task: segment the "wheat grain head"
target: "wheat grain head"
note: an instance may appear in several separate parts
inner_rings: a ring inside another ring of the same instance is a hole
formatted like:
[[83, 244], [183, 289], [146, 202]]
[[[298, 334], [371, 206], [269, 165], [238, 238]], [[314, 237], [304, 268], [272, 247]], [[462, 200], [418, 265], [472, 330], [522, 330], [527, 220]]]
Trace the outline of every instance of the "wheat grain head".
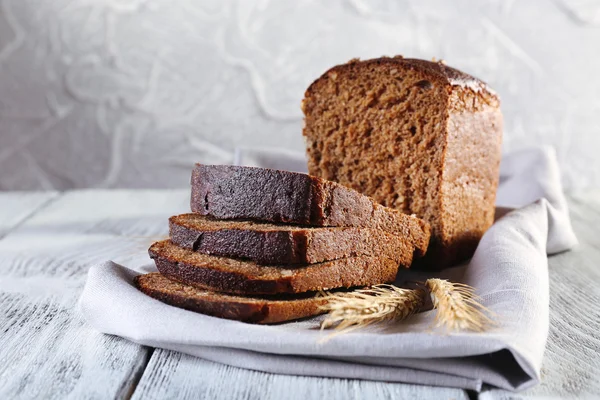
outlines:
[[419, 310], [423, 305], [425, 293], [422, 289], [404, 289], [389, 285], [376, 285], [370, 288], [361, 289], [346, 293], [326, 294], [327, 302], [320, 308], [329, 313], [321, 324], [321, 329], [335, 327], [340, 333], [384, 321], [405, 319]]
[[425, 285], [430, 292], [434, 308], [437, 310], [435, 318], [435, 326], [440, 327], [444, 327], [450, 330], [462, 330], [483, 331], [486, 327], [494, 324], [485, 312], [491, 313], [480, 302], [480, 298], [474, 294], [474, 289], [467, 285], [459, 283], [453, 283], [449, 281], [435, 278], [426, 280]]

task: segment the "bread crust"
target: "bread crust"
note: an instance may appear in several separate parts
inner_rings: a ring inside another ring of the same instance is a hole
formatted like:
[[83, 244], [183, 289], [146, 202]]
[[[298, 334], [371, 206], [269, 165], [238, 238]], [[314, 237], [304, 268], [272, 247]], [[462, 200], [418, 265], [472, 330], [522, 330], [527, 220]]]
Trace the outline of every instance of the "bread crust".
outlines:
[[384, 256], [391, 259], [405, 259], [404, 251], [412, 251], [413, 246], [409, 239], [370, 228], [344, 227], [304, 227], [278, 224], [260, 223], [252, 221], [225, 221], [195, 214], [182, 214], [169, 218], [171, 242], [181, 247], [206, 254], [229, 257], [248, 259], [262, 265], [283, 265], [310, 264], [347, 257], [366, 256]]
[[489, 87], [487, 83], [471, 75], [457, 69], [448, 66], [442, 61], [429, 61], [420, 59], [406, 58], [402, 56], [395, 56], [393, 57], [383, 57], [366, 60], [353, 59], [346, 63], [335, 66], [325, 72], [310, 85], [305, 92], [305, 98], [310, 96], [315, 92], [315, 88], [324, 80], [330, 79], [332, 72], [343, 72], [352, 66], [359, 65], [366, 67], [373, 65], [378, 66], [387, 64], [403, 66], [417, 70], [428, 75], [432, 78], [445, 85], [463, 88], [468, 88], [474, 91], [484, 91], [498, 102], [499, 98], [495, 91]]
[[237, 296], [213, 292], [192, 287], [169, 279], [159, 273], [150, 273], [134, 277], [134, 285], [145, 294], [167, 304], [188, 310], [216, 317], [256, 324], [269, 324], [305, 318], [323, 313], [320, 308], [326, 302], [325, 298], [313, 293], [304, 295], [273, 298], [262, 298], [243, 296]]
[[313, 226], [362, 227], [378, 229], [410, 239], [415, 247], [417, 256], [422, 256], [428, 247], [430, 233], [429, 224], [420, 219], [383, 206], [368, 197], [342, 185], [305, 174], [261, 168], [237, 166], [196, 164], [192, 174], [191, 210], [202, 215], [209, 215], [219, 219], [252, 219], [261, 221], [308, 225]]
[[296, 293], [371, 285], [394, 282], [399, 265], [409, 265], [412, 261], [412, 254], [409, 250], [404, 253], [405, 259], [395, 260], [383, 257], [352, 257], [319, 263], [294, 267], [288, 266], [260, 266], [252, 262], [196, 253], [179, 247], [169, 241], [169, 240], [153, 243], [149, 250], [149, 255], [155, 262], [159, 272], [170, 279], [200, 288], [213, 291], [248, 295], [263, 294]]

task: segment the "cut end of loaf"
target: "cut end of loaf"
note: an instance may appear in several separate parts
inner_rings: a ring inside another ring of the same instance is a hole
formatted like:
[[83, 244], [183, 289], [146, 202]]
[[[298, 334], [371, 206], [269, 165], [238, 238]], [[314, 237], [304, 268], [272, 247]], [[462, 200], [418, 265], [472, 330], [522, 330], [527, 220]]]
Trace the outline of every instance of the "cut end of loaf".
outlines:
[[384, 205], [422, 218], [431, 224], [432, 237], [426, 261], [444, 267], [471, 255], [478, 240], [492, 222], [495, 193], [497, 185], [502, 125], [498, 97], [481, 81], [441, 63], [397, 57], [353, 62], [332, 68], [312, 84], [306, 92], [303, 104], [309, 173], [345, 185], [371, 197]]
[[435, 167], [442, 164], [444, 152], [445, 105], [448, 97], [447, 87], [440, 78], [436, 80], [422, 71], [394, 62], [371, 63], [359, 62], [332, 69], [313, 84], [307, 91], [305, 102], [306, 125], [304, 131], [307, 143], [309, 173], [330, 180], [335, 181], [375, 198], [380, 203], [408, 214], [415, 213], [430, 222], [439, 212], [439, 206], [435, 208], [436, 194], [440, 185], [439, 174]]

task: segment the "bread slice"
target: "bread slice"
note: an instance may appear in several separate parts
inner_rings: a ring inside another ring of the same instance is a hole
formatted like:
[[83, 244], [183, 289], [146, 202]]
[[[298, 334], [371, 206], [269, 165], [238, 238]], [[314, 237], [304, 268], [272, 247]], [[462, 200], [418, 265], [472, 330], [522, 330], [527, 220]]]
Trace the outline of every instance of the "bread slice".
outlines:
[[231, 295], [204, 290], [170, 280], [159, 273], [151, 273], [134, 277], [135, 286], [144, 293], [164, 303], [177, 307], [213, 316], [228, 319], [252, 323], [267, 324], [293, 320], [321, 314], [320, 306], [325, 303], [325, 299], [317, 294], [311, 294], [273, 298], [261, 298]]
[[211, 217], [197, 214], [183, 214], [169, 218], [171, 242], [181, 247], [202, 253], [230, 257], [248, 259], [262, 265], [309, 264], [349, 257], [362, 256], [383, 256], [393, 259], [400, 259], [407, 248], [413, 247], [410, 240], [378, 230], [366, 228], [347, 227], [305, 227], [248, 221], [228, 220], [218, 220]]
[[432, 238], [426, 259], [435, 266], [444, 267], [471, 256], [480, 238], [493, 222], [495, 196], [499, 178], [499, 166], [501, 154], [502, 118], [498, 96], [482, 81], [441, 63], [395, 57], [351, 62], [330, 69], [307, 88], [302, 106], [306, 118], [303, 132], [307, 146], [309, 174], [350, 187], [384, 205], [424, 219], [432, 225]]
[[251, 219], [270, 222], [280, 222], [315, 226], [364, 227], [379, 229], [411, 239], [419, 255], [425, 253], [429, 240], [429, 227], [427, 223], [415, 217], [382, 206], [366, 196], [339, 184], [299, 173], [251, 167], [220, 165], [206, 165], [196, 164], [192, 174], [191, 208], [193, 212], [222, 219]]
[[380, 284], [394, 281], [399, 265], [410, 265], [412, 258], [411, 247], [404, 252], [402, 259], [394, 260], [383, 257], [352, 257], [295, 267], [286, 265], [280, 266], [262, 266], [250, 261], [244, 261], [231, 258], [207, 255], [179, 247], [168, 240], [155, 242], [149, 249], [149, 255], [154, 260], [159, 271], [168, 278], [201, 288], [215, 291], [248, 295], [263, 294], [294, 293]]

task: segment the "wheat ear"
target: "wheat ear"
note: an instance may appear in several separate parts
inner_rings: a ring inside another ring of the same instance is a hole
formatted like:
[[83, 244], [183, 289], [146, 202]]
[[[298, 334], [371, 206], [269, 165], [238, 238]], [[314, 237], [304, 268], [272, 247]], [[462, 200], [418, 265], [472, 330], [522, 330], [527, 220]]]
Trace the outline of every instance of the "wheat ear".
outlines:
[[474, 289], [467, 285], [459, 283], [454, 283], [441, 279], [434, 278], [426, 280], [425, 285], [430, 292], [434, 308], [437, 309], [435, 320], [436, 327], [444, 327], [450, 330], [462, 330], [483, 331], [485, 327], [493, 325], [493, 322], [488, 318], [484, 312], [491, 313], [480, 302], [480, 298], [474, 294]]
[[341, 333], [370, 325], [374, 323], [391, 320], [402, 320], [418, 311], [423, 305], [425, 293], [422, 289], [404, 289], [389, 285], [377, 285], [370, 288], [356, 290], [348, 293], [326, 294], [327, 301], [320, 309], [329, 313], [321, 324], [321, 329], [334, 327]]

